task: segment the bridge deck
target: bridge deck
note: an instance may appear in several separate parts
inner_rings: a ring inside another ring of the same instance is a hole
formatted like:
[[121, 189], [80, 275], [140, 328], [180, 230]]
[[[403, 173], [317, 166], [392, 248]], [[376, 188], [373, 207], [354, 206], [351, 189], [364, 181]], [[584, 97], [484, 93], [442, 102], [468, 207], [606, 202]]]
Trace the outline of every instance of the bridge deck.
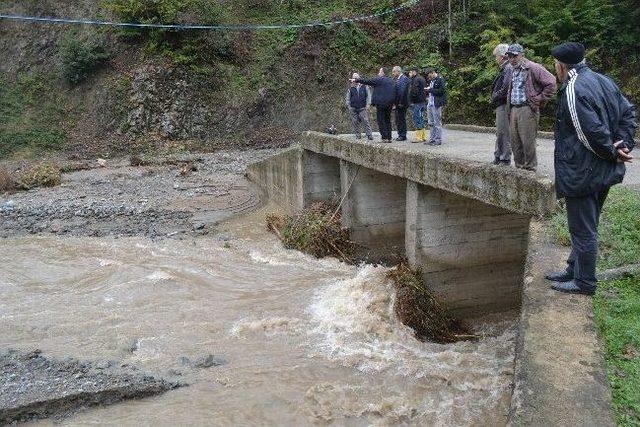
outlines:
[[[391, 146], [396, 149], [413, 152], [428, 151], [444, 155], [449, 157], [482, 162], [490, 162], [493, 158], [495, 135], [491, 133], [485, 133], [461, 130], [443, 129], [443, 145], [438, 147], [432, 147], [421, 144], [414, 144], [406, 142], [394, 142]], [[553, 154], [554, 150], [554, 140], [545, 138], [538, 138], [537, 147], [539, 165], [537, 175], [543, 178], [554, 180]], [[624, 184], [640, 192], [640, 166], [634, 164], [628, 166]], [[356, 141], [353, 135], [343, 133], [340, 137], [350, 141]], [[414, 139], [414, 132], [409, 132], [409, 140]], [[377, 141], [379, 141], [379, 133], [373, 133]], [[398, 135], [394, 131], [394, 138]]]
[[545, 216], [555, 211], [555, 197], [552, 179], [525, 171], [491, 165], [486, 161], [482, 162], [458, 154], [449, 156], [449, 151], [456, 152], [467, 146], [474, 136], [486, 139], [487, 135], [479, 133], [468, 135], [455, 143], [460, 149], [455, 151], [454, 146], [434, 148], [419, 144], [400, 143], [388, 144], [366, 142], [347, 135], [335, 136], [314, 132], [306, 132], [301, 139], [302, 149], [327, 156], [340, 159], [350, 163], [390, 175], [407, 179], [414, 182], [480, 201], [487, 204], [499, 207], [511, 212], [536, 216]]

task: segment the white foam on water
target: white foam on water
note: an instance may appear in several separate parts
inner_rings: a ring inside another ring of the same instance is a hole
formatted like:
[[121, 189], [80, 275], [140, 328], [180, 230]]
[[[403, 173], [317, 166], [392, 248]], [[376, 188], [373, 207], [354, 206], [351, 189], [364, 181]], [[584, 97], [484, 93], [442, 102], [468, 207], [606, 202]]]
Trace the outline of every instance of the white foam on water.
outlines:
[[[308, 309], [312, 325], [309, 335], [315, 348], [311, 355], [315, 357], [322, 357], [375, 376], [403, 376], [415, 386], [433, 388], [429, 393], [423, 393], [421, 398], [415, 401], [407, 395], [395, 401], [391, 400], [378, 407], [376, 402], [368, 402], [366, 397], [356, 399], [357, 405], [335, 409], [344, 416], [359, 416], [363, 414], [380, 414], [386, 421], [395, 422], [416, 415], [449, 423], [461, 416], [470, 422], [475, 414], [482, 414], [486, 408], [495, 407], [508, 389], [511, 381], [515, 327], [510, 327], [495, 336], [489, 336], [478, 342], [463, 342], [446, 345], [421, 342], [415, 339], [411, 330], [399, 322], [394, 313], [395, 290], [392, 283], [386, 278], [387, 268], [364, 265], [358, 269], [356, 276], [345, 280], [337, 280], [317, 290]], [[336, 387], [341, 390], [344, 385], [331, 385], [331, 387], [313, 391], [314, 395], [328, 393], [327, 401], [334, 401], [340, 408], [341, 400], [336, 398]], [[337, 414], [325, 414], [327, 407], [317, 402], [313, 410], [321, 411], [318, 418], [326, 421]], [[467, 402], [462, 415], [459, 401]]]
[[157, 283], [163, 281], [174, 279], [174, 276], [166, 272], [162, 271], [155, 271], [150, 274], [145, 277], [145, 278], [153, 283]]
[[239, 321], [234, 324], [229, 332], [230, 336], [241, 337], [253, 333], [262, 333], [268, 336], [280, 335], [287, 335], [299, 333], [305, 328], [305, 323], [302, 319], [290, 317], [269, 317], [262, 319], [244, 319]]
[[233, 244], [246, 248], [250, 259], [254, 262], [275, 266], [289, 266], [298, 268], [302, 266], [319, 271], [334, 271], [338, 273], [351, 271], [353, 267], [346, 264], [335, 258], [329, 257], [319, 259], [299, 251], [286, 249], [280, 242], [256, 248], [254, 242], [249, 242], [241, 240], [237, 240]]

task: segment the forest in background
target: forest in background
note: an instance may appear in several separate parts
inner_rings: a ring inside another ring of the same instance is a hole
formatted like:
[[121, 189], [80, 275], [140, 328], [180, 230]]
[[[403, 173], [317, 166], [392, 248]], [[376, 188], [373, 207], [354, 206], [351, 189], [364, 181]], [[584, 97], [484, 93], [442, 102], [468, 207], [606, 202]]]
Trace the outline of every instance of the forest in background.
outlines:
[[[420, 0], [416, 5], [379, 19], [350, 24], [299, 29], [232, 32], [214, 31], [128, 30], [0, 22], [0, 53], [5, 59], [0, 66], [0, 156], [27, 148], [33, 151], [62, 148], [72, 140], [104, 139], [134, 141], [156, 137], [207, 141], [219, 138], [241, 138], [255, 130], [274, 125], [298, 130], [321, 129], [334, 122], [342, 130], [348, 129], [342, 101], [347, 78], [354, 70], [369, 76], [380, 66], [436, 66], [448, 82], [450, 103], [445, 114], [446, 122], [489, 125], [494, 121], [488, 94], [497, 69], [491, 51], [498, 42], [519, 42], [526, 47], [527, 57], [553, 68], [549, 52], [556, 43], [568, 40], [581, 41], [587, 46], [590, 66], [613, 77], [634, 104], [640, 102], [640, 25], [640, 0], [527, 1], [469, 0]], [[394, 0], [285, 0], [279, 1], [257, 0], [222, 1], [198, 0], [113, 0], [64, 2], [27, 0], [0, 3], [0, 11], [46, 16], [109, 19], [140, 23], [259, 24], [281, 24], [319, 22], [385, 11], [402, 3]], [[543, 127], [550, 129], [554, 109], [552, 104], [544, 110]]]

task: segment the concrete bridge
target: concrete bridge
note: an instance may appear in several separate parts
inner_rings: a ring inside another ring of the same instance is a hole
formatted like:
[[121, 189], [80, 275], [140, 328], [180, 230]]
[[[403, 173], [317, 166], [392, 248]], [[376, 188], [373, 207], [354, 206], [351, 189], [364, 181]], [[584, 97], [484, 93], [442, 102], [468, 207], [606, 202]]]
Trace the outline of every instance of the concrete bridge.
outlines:
[[[356, 141], [352, 136], [332, 136], [311, 132], [304, 134], [298, 144], [276, 156], [250, 166], [247, 176], [263, 189], [267, 197], [289, 211], [296, 211], [316, 201], [341, 200], [343, 224], [351, 229], [353, 239], [367, 249], [369, 258], [383, 260], [391, 254], [406, 256], [412, 265], [422, 269], [426, 285], [438, 294], [458, 316], [463, 317], [520, 308], [519, 330], [516, 345], [515, 371], [508, 425], [559, 426], [614, 426], [611, 408], [611, 394], [608, 386], [600, 342], [595, 328], [592, 304], [589, 298], [559, 295], [550, 289], [543, 276], [545, 271], [561, 269], [569, 251], [550, 242], [541, 219], [556, 210], [553, 183], [553, 144], [548, 135], [538, 135], [539, 174], [487, 164], [492, 157], [494, 135], [467, 131], [487, 131], [480, 128], [446, 130], [444, 146], [435, 148], [405, 143], [375, 144]], [[640, 168], [628, 169], [625, 185], [640, 190]]]
[[342, 221], [351, 231], [352, 239], [363, 247], [369, 260], [382, 261], [397, 257], [406, 257], [412, 266], [421, 268], [425, 282], [450, 308], [456, 315], [465, 317], [519, 307], [527, 253], [530, 219], [554, 212], [556, 204], [552, 180], [532, 173], [454, 157], [425, 149], [422, 144], [382, 144], [357, 141], [352, 137], [307, 132], [300, 139], [299, 144], [276, 156], [250, 166], [248, 176], [263, 189], [270, 199], [291, 211], [297, 211], [317, 201], [342, 201]]

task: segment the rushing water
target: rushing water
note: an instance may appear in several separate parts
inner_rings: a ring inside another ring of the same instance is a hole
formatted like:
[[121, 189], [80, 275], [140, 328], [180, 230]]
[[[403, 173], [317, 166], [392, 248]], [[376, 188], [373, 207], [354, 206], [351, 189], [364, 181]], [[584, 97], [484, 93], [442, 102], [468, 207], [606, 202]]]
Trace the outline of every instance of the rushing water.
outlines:
[[[345, 265], [333, 259], [318, 260], [284, 248], [262, 229], [263, 212], [228, 224], [229, 243], [211, 237], [187, 241], [164, 240], [33, 237], [0, 241], [0, 348], [42, 349], [46, 355], [112, 360], [134, 364], [159, 375], [181, 371], [183, 380], [192, 385], [156, 397], [88, 410], [63, 421], [63, 425], [111, 424], [119, 425], [505, 425], [512, 377], [515, 328], [512, 321], [485, 323], [480, 329], [486, 336], [481, 341], [442, 345], [418, 342], [393, 316], [393, 292], [382, 267]], [[183, 355], [192, 359], [211, 353], [228, 360], [226, 366], [197, 370], [182, 367], [179, 360]]]

